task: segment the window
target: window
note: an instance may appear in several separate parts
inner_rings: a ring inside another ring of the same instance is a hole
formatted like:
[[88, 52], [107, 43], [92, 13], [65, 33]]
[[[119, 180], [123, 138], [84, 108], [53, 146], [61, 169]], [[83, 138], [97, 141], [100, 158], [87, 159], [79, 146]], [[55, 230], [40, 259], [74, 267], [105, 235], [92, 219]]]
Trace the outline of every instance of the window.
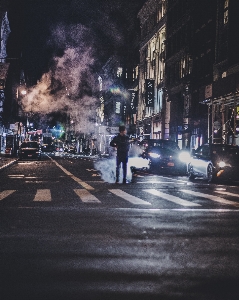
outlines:
[[117, 72], [117, 77], [122, 77], [122, 73], [123, 71], [122, 67], [118, 67]]
[[165, 0], [162, 0], [162, 17], [165, 15], [166, 11], [166, 5]]
[[229, 0], [225, 0], [224, 5], [224, 24], [225, 26], [228, 22], [228, 14]]

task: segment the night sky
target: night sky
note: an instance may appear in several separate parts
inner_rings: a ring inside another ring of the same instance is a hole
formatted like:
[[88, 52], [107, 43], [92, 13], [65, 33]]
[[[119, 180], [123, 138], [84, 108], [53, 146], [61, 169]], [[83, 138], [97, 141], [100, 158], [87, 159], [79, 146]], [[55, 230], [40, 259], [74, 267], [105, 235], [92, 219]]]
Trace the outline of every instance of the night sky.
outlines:
[[[7, 48], [8, 57], [18, 57], [22, 52], [23, 65], [27, 75], [38, 78], [50, 68], [52, 57], [61, 56], [65, 49], [69, 47], [76, 47], [80, 44], [86, 47], [91, 47], [95, 61], [94, 65], [97, 70], [112, 54], [117, 53], [122, 54], [130, 45], [129, 41], [133, 40], [134, 36], [140, 32], [139, 21], [137, 18], [137, 14], [146, 1], [144, 0], [81, 0], [10, 0], [9, 19], [12, 33], [11, 31]], [[79, 30], [82, 34], [79, 36]]]

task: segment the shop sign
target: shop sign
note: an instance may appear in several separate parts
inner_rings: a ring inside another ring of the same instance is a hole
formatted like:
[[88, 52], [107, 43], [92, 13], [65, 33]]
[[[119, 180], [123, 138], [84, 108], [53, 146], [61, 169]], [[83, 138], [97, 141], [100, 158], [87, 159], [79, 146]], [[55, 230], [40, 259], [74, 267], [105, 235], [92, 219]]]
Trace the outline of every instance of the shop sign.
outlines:
[[146, 79], [145, 84], [146, 82], [146, 88], [145, 101], [146, 107], [154, 107], [154, 80]]

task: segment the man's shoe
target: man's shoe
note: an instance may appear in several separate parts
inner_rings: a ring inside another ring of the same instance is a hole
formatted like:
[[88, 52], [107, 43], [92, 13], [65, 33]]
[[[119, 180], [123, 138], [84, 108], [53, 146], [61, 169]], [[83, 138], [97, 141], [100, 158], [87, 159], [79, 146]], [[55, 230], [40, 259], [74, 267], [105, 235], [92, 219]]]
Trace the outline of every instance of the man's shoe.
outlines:
[[118, 184], [119, 184], [119, 179], [116, 179], [115, 183]]
[[126, 184], [126, 179], [123, 179], [123, 184]]

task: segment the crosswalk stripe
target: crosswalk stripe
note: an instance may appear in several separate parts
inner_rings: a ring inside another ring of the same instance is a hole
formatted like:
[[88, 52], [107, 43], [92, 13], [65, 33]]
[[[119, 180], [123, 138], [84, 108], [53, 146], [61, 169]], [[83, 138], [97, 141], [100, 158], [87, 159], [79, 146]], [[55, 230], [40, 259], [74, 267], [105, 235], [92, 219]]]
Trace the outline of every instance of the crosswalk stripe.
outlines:
[[101, 201], [100, 201], [93, 195], [87, 190], [85, 189], [74, 189], [74, 191], [80, 198], [82, 202], [89, 203], [101, 203]]
[[148, 190], [144, 190], [144, 191], [153, 195], [156, 196], [160, 197], [167, 200], [183, 206], [202, 206], [199, 204], [195, 203], [185, 200], [182, 199], [178, 197], [168, 194], [158, 191], [154, 189], [146, 189]]
[[94, 188], [88, 184], [83, 181], [79, 178], [75, 176], [70, 172], [67, 170], [53, 159], [49, 156], [48, 156], [63, 172], [69, 176], [83, 187], [88, 190], [94, 190]]
[[219, 203], [227, 205], [232, 205], [236, 207], [239, 207], [239, 203], [237, 202], [232, 201], [228, 200], [225, 199], [220, 197], [202, 193], [189, 190], [181, 190], [182, 192], [192, 195], [200, 197], [206, 198]]
[[82, 186], [82, 187], [88, 190], [94, 190], [94, 188], [88, 184], [77, 177], [73, 175], [70, 177]]
[[49, 201], [53, 200], [51, 198], [51, 193], [49, 189], [38, 189], [34, 199], [33, 201]]
[[133, 204], [147, 205], [151, 205], [151, 203], [145, 201], [137, 197], [131, 195], [119, 189], [110, 189], [109, 191], [114, 194], [124, 199], [125, 200], [126, 200]]
[[0, 195], [0, 200], [2, 200], [16, 191], [17, 190], [5, 190], [1, 192]]
[[239, 195], [237, 194], [232, 193], [224, 191], [217, 191], [215, 190], [214, 192], [222, 194], [231, 196], [236, 197], [238, 197]]
[[[180, 205], [190, 207], [194, 206], [196, 207], [201, 206], [200, 204], [191, 202], [175, 196], [168, 194], [162, 192], [155, 189], [144, 189], [143, 191], [152, 195], [162, 198]], [[185, 193], [190, 195], [208, 199], [226, 205], [232, 205], [239, 208], [239, 202], [228, 200], [221, 197], [194, 191], [190, 190], [180, 189], [181, 192]], [[146, 205], [152, 205], [151, 203], [143, 200], [135, 196], [129, 194], [120, 189], [109, 189], [110, 192], [123, 199], [133, 204]], [[92, 194], [86, 189], [74, 189], [74, 191], [81, 200], [82, 202], [87, 203], [101, 203], [101, 201]], [[50, 189], [37, 189], [35, 196], [33, 201], [52, 201]], [[0, 193], [0, 200], [2, 200], [17, 191], [15, 190], [5, 190]], [[213, 191], [215, 192], [226, 195], [234, 197], [238, 197], [238, 194], [232, 193], [225, 191]]]

